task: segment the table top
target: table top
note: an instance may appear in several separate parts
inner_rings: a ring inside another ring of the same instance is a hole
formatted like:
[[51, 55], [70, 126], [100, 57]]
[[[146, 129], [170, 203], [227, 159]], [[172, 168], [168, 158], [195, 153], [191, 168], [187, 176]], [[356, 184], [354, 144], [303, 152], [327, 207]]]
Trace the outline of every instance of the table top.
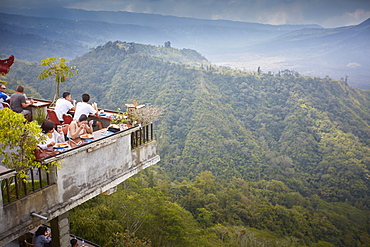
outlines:
[[[67, 145], [68, 143], [68, 147], [62, 148], [55, 148], [54, 151], [61, 153], [69, 150], [83, 145], [91, 142], [111, 135], [115, 133], [107, 130], [109, 129], [105, 128], [103, 128], [103, 129], [96, 131], [93, 132], [93, 138], [84, 139], [82, 138], [70, 139], [65, 142]], [[133, 127], [130, 125], [123, 125], [121, 129], [122, 130], [127, 129]]]
[[[105, 111], [101, 113], [99, 113], [96, 115], [89, 115], [89, 118], [103, 119], [107, 120], [111, 120], [111, 119], [113, 116], [113, 114], [117, 114], [117, 112], [109, 111]], [[69, 110], [68, 113], [69, 114], [73, 116], [74, 116], [75, 111], [71, 110]]]
[[100, 119], [105, 119], [110, 120], [113, 116], [113, 114], [105, 113], [104, 114], [92, 115], [88, 116], [90, 117]]
[[40, 100], [32, 100], [35, 102], [31, 105], [29, 106], [32, 107], [46, 107], [50, 106], [51, 102], [44, 101]]
[[70, 139], [66, 141], [69, 147], [67, 148], [62, 148], [54, 149], [55, 151], [62, 152], [88, 143], [92, 141], [97, 140], [110, 135], [114, 133], [112, 132], [107, 131], [107, 128], [106, 128], [96, 131], [93, 132], [93, 138], [84, 139], [82, 138]]

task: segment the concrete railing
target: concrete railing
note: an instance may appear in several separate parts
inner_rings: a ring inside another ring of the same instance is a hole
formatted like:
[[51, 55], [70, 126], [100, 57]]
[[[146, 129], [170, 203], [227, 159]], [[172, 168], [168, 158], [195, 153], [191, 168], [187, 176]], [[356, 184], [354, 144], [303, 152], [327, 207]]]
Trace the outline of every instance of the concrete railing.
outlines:
[[[128, 129], [56, 155], [44, 159], [42, 163], [48, 163], [54, 161], [61, 161], [61, 170], [52, 170], [49, 175], [51, 184], [49, 186], [17, 200], [3, 205], [2, 196], [0, 194], [0, 247], [20, 236], [35, 227], [68, 212], [71, 209], [102, 193], [109, 194], [115, 191], [117, 185], [146, 168], [159, 162], [160, 158], [156, 151], [156, 141], [148, 137], [147, 133], [151, 133], [152, 129], [141, 130], [144, 127], [135, 127]], [[143, 141], [132, 143], [132, 135], [141, 136]], [[42, 217], [33, 216], [38, 215]]]

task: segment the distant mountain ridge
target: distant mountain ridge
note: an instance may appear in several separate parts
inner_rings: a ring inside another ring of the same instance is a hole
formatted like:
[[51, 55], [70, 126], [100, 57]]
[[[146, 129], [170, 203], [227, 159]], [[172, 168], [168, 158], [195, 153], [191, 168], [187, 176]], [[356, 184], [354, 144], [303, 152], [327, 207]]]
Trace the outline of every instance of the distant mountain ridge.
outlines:
[[0, 36], [0, 54], [8, 55], [13, 54], [19, 59], [31, 61], [39, 61], [47, 57], [55, 56], [70, 59], [83, 55], [91, 49], [110, 41], [130, 42], [163, 46], [164, 42], [170, 41], [173, 47], [195, 50], [206, 57], [212, 63], [255, 72], [259, 66], [264, 71], [276, 72], [287, 69], [295, 70], [302, 74], [324, 77], [329, 76], [335, 79], [346, 79], [350, 85], [364, 89], [369, 89], [370, 67], [370, 53], [368, 20], [358, 25], [333, 29], [326, 29], [316, 25], [272, 25], [222, 20], [210, 20], [125, 12], [99, 11], [89, 11], [73, 9], [1, 9], [5, 14], [0, 14], [0, 23], [3, 35]]
[[246, 28], [265, 29], [274, 30], [278, 29], [291, 30], [295, 30], [305, 28], [320, 28], [320, 26], [315, 24], [309, 25], [273, 25], [248, 22], [221, 20], [212, 20], [184, 17], [179, 17], [167, 15], [142, 13], [137, 13], [122, 11], [90, 11], [79, 9], [70, 9], [66, 8], [52, 9], [48, 8], [32, 9], [3, 8], [0, 12], [27, 16], [38, 17], [56, 18], [74, 20], [85, 20], [100, 21], [118, 24], [130, 24], [146, 26], [166, 26], [189, 25], [208, 25], [232, 27]]
[[[56, 23], [59, 18], [60, 26], [53, 25], [53, 29], [61, 29], [58, 33], [62, 33], [64, 29], [69, 31], [62, 34], [72, 38], [73, 33], [79, 32], [73, 36], [79, 46], [85, 44], [91, 48], [109, 41], [113, 41], [117, 40], [140, 43], [157, 45], [161, 45], [167, 41], [171, 41], [174, 47], [195, 49], [202, 53], [213, 50], [228, 49], [225, 45], [225, 41], [230, 42], [230, 48], [234, 47], [237, 43], [239, 47], [247, 42], [258, 42], [267, 38], [271, 38], [284, 33], [294, 30], [311, 27], [319, 27], [316, 25], [271, 25], [255, 23], [237, 22], [221, 20], [207, 20], [191, 18], [184, 18], [169, 16], [125, 12], [91, 11], [68, 9], [39, 9], [35, 10], [11, 9], [2, 9], [2, 13], [16, 13], [16, 15], [6, 16], [2, 15], [3, 27], [11, 25], [13, 26], [10, 31], [18, 33], [27, 33], [32, 32], [48, 23]], [[64, 37], [53, 36], [47, 33], [37, 33], [43, 35], [53, 40], [60, 40]], [[90, 38], [90, 42], [85, 42], [86, 38], [78, 36], [84, 35]], [[15, 19], [24, 19], [15, 23], [9, 21]], [[29, 16], [26, 18], [18, 15]], [[37, 18], [32, 21], [31, 18]], [[33, 22], [37, 23], [32, 25]]]
[[266, 58], [280, 58], [276, 68], [294, 69], [304, 74], [314, 76], [330, 76], [339, 79], [348, 76], [350, 85], [356, 86], [365, 89], [370, 89], [370, 70], [366, 69], [370, 67], [370, 47], [369, 43], [370, 37], [370, 18], [358, 25], [328, 29], [322, 29], [312, 28], [296, 30], [259, 43], [254, 45], [250, 45], [239, 49], [239, 52], [245, 56], [248, 54], [252, 57], [256, 55]]

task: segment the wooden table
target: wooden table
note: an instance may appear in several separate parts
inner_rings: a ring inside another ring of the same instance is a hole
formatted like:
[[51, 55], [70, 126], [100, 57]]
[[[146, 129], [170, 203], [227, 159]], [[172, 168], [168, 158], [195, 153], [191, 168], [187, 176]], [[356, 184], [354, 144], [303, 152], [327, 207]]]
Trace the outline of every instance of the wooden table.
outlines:
[[88, 143], [92, 141], [93, 140], [97, 140], [107, 136], [111, 134], [111, 133], [108, 132], [106, 128], [104, 128], [104, 129], [96, 131], [93, 132], [93, 139], [92, 137], [90, 141], [88, 138], [87, 142], [85, 139], [78, 138], [71, 140], [66, 141], [70, 147], [71, 148], [77, 147]]
[[[103, 128], [107, 128], [110, 124], [111, 123], [111, 119], [113, 116], [113, 114], [117, 114], [117, 112], [111, 111], [104, 111], [104, 113], [95, 115], [89, 115], [88, 118], [91, 119], [97, 120], [101, 122], [103, 127]], [[75, 111], [71, 110], [67, 112], [69, 113], [67, 114], [74, 116]], [[99, 110], [100, 113], [103, 110]]]
[[90, 120], [91, 119], [94, 119], [100, 121], [102, 124], [103, 128], [107, 128], [111, 123], [111, 120], [113, 116], [113, 114], [118, 114], [115, 112], [107, 111], [103, 111], [105, 112], [100, 114], [94, 115], [89, 115]]
[[31, 111], [32, 115], [32, 120], [34, 120], [34, 117], [37, 113], [37, 109], [42, 109], [46, 115], [47, 117], [47, 108], [50, 106], [51, 102], [42, 100], [34, 99], [34, 103], [26, 108], [27, 110], [27, 108]]

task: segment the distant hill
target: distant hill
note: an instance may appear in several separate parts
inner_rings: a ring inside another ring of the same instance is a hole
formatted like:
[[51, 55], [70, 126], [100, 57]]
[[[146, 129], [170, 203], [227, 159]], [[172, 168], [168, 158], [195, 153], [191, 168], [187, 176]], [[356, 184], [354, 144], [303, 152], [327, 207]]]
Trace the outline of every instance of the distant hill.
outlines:
[[264, 24], [221, 20], [209, 20], [127, 12], [97, 11], [88, 11], [73, 9], [1, 9], [0, 20], [3, 34], [0, 38], [0, 54], [8, 55], [12, 54], [21, 60], [35, 61], [54, 56], [63, 57], [70, 59], [83, 55], [91, 49], [110, 41], [122, 41], [163, 46], [165, 42], [170, 41], [173, 47], [195, 50], [203, 55], [212, 63], [255, 72], [259, 66], [263, 71], [275, 73], [287, 69], [294, 70], [302, 74], [322, 77], [329, 76], [333, 78], [346, 80], [350, 85], [364, 89], [370, 89], [370, 73], [368, 69], [370, 63], [368, 42], [369, 38], [369, 20], [359, 25], [332, 29], [324, 29], [317, 25], [268, 25]]
[[329, 75], [339, 79], [348, 76], [350, 84], [363, 88], [369, 88], [370, 70], [364, 69], [370, 67], [370, 46], [368, 41], [370, 40], [370, 19], [358, 25], [352, 26], [329, 29], [303, 29], [294, 31], [254, 46], [247, 47], [245, 50], [251, 53], [264, 54], [264, 56], [286, 58], [279, 68], [293, 68], [306, 74], [321, 76]]
[[[0, 23], [3, 28], [3, 35], [0, 36], [1, 46], [0, 52], [3, 54], [13, 54], [17, 58], [30, 61], [39, 61], [48, 57], [56, 56], [71, 59], [83, 54], [89, 51], [89, 49], [94, 48], [111, 40], [114, 41], [122, 39], [124, 36], [124, 41], [131, 41], [135, 40], [140, 41], [150, 38], [157, 43], [160, 42], [154, 38], [160, 34], [161, 30], [149, 27], [145, 27], [131, 24], [126, 25], [112, 24], [103, 22], [89, 21], [64, 20], [52, 18], [39, 18], [15, 15], [0, 14]], [[168, 40], [160, 40], [161, 44]]]
[[218, 26], [267, 30], [286, 30], [290, 31], [305, 28], [319, 28], [319, 25], [272, 25], [248, 22], [243, 22], [223, 20], [212, 20], [173, 16], [156, 14], [137, 13], [122, 11], [88, 11], [80, 9], [55, 8], [51, 9], [50, 8], [28, 9], [2, 8], [0, 12], [4, 13], [36, 17], [56, 18], [70, 20], [81, 20], [98, 21], [119, 24], [130, 24], [144, 26], [151, 26], [155, 27], [164, 26], [178, 26], [182, 25], [189, 26], [199, 26], [203, 25], [208, 26]]
[[[85, 46], [92, 48], [110, 41], [123, 41], [157, 45], [163, 45], [165, 41], [170, 41], [174, 47], [194, 49], [205, 55], [224, 53], [247, 44], [259, 42], [297, 29], [320, 27], [316, 25], [270, 25], [254, 23], [219, 20], [209, 20], [139, 13], [103, 11], [89, 11], [74, 9], [14, 9], [2, 8], [0, 12], [5, 13], [0, 16], [0, 22], [4, 28], [8, 26], [7, 30], [16, 33], [28, 33], [40, 35], [52, 41], [59, 41], [66, 40], [78, 46]], [[3, 44], [11, 43], [11, 39]]]

